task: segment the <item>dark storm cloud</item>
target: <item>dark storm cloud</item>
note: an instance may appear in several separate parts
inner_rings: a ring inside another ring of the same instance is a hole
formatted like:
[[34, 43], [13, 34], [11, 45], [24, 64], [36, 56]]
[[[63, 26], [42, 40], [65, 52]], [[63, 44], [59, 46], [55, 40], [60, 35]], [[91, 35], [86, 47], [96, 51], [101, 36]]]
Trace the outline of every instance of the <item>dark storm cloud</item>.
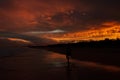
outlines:
[[91, 17], [101, 19], [103, 18], [104, 21], [104, 19], [113, 20], [111, 19], [116, 20], [114, 19], [118, 20], [120, 18], [119, 14], [120, 14], [119, 8], [120, 10], [120, 1], [114, 0], [108, 0], [110, 1], [106, 0], [108, 1], [104, 0], [101, 0], [97, 1], [99, 0], [95, 0], [92, 2], [87, 2], [88, 4], [92, 6], [93, 10], [92, 9], [89, 13], [93, 16]]
[[[89, 29], [94, 27], [95, 28], [105, 27], [102, 24], [106, 22], [120, 22], [120, 17], [119, 13], [120, 15], [119, 7], [120, 3], [119, 3], [120, 1], [111, 0], [107, 1], [103, 0], [96, 0], [88, 1], [86, 0], [80, 1], [77, 0], [73, 2], [71, 1], [73, 4], [76, 4], [73, 9], [68, 10], [65, 12], [60, 12], [56, 13], [52, 16], [51, 17], [51, 21], [49, 21], [49, 23], [54, 24], [59, 27], [63, 29], [72, 30], [70, 31], [75, 30], [73, 31], [80, 30], [84, 30]], [[82, 3], [82, 5], [79, 4]]]
[[[72, 18], [76, 18], [78, 19], [74, 22], [78, 22], [78, 26], [79, 29], [86, 29], [91, 27], [92, 28], [91, 26], [95, 26], [95, 28], [99, 28], [101, 26], [102, 28], [102, 24], [106, 22], [118, 22], [119, 24], [120, 20], [120, 14], [119, 16], [120, 12], [119, 10], [120, 8], [120, 1], [112, 0], [107, 1], [109, 0], [94, 0], [90, 1], [86, 0], [83, 0], [82, 2], [89, 6], [90, 6], [91, 9], [88, 11], [82, 13], [83, 15], [84, 16], [79, 16], [82, 14], [77, 11], [73, 13], [75, 14], [71, 15], [75, 17]], [[79, 26], [80, 24], [82, 27]]]
[[95, 26], [95, 28], [99, 28], [101, 24], [102, 24], [105, 22], [110, 22], [114, 21], [115, 22], [119, 22], [120, 20], [120, 13], [119, 9], [120, 1], [112, 0], [106, 1], [108, 0], [94, 0], [90, 1], [86, 0], [18, 0], [20, 1], [12, 0], [0, 0], [0, 29], [3, 30], [15, 31], [38, 30], [48, 30], [60, 28], [60, 29], [64, 29], [72, 31], [80, 30], [84, 30], [92, 28], [91, 26]]
[[0, 0], [0, 9], [7, 9], [14, 8], [14, 1], [12, 0]]

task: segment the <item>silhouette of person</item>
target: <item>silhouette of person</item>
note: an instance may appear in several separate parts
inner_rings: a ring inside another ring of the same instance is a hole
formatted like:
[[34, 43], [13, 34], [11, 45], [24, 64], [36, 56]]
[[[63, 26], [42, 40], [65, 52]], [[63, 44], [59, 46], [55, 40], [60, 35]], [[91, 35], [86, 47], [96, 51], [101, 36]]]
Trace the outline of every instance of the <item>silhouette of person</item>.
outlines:
[[71, 48], [67, 46], [66, 51], [66, 57], [68, 60], [71, 56]]
[[70, 66], [70, 60], [69, 62], [71, 55], [71, 49], [68, 45], [66, 48], [66, 55], [67, 63], [67, 67], [68, 71], [71, 71]]

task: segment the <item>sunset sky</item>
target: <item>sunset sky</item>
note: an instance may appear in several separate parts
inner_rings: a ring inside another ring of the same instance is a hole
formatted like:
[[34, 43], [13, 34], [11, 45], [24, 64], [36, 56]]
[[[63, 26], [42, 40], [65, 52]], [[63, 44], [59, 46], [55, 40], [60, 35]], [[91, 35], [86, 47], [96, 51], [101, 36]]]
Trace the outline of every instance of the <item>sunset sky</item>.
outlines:
[[[65, 40], [88, 40], [92, 39], [94, 40], [98, 40], [102, 39], [107, 38], [113, 39], [120, 38], [120, 1], [118, 0], [71, 0], [0, 0], [0, 32], [2, 32], [0, 35], [0, 37], [6, 37], [5, 34], [5, 33], [10, 35], [9, 33], [19, 34], [28, 36], [32, 36], [37, 37], [51, 39], [56, 41]], [[12, 41], [13, 36], [6, 36], [9, 37]], [[16, 38], [18, 38], [18, 35], [16, 35]], [[4, 35], [3, 33], [4, 31]]]

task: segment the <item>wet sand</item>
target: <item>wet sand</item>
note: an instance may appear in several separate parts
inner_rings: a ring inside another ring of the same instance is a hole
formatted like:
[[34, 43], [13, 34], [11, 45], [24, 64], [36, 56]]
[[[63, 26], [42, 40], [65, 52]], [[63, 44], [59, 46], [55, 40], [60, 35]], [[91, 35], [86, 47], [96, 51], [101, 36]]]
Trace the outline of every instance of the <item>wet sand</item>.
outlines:
[[70, 70], [67, 69], [66, 60], [66, 56], [62, 54], [51, 52], [49, 52], [44, 50], [28, 49], [24, 50], [26, 51], [22, 51], [22, 53], [16, 54], [11, 56], [5, 57], [0, 58], [0, 80], [120, 80], [120, 67], [115, 66], [103, 65], [92, 62], [90, 62], [75, 60], [71, 59]]

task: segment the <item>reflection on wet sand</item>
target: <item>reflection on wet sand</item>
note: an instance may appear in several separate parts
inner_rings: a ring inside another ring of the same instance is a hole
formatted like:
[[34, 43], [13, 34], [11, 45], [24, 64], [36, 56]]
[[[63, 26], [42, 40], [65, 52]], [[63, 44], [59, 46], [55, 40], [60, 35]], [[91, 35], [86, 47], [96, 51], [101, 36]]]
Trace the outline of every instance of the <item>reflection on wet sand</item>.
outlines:
[[0, 73], [1, 75], [0, 80], [68, 80], [80, 80], [80, 79], [84, 80], [88, 80], [92, 79], [97, 80], [120, 80], [120, 69], [119, 67], [104, 65], [99, 64], [91, 62], [87, 62], [76, 60], [71, 59], [70, 61], [70, 65], [71, 71], [68, 71], [66, 65], [66, 57], [65, 55], [51, 52], [49, 52], [42, 50], [37, 50], [31, 49], [27, 51], [26, 52], [9, 57], [5, 58], [1, 58], [0, 61], [1, 66], [0, 67]]
[[[120, 71], [120, 67], [109, 65], [105, 65], [93, 62], [81, 61], [73, 59], [69, 60], [72, 62], [70, 63], [78, 64], [76, 65], [80, 66], [78, 65], [83, 66], [96, 68], [100, 68], [107, 71], [118, 72]], [[52, 62], [56, 64], [56, 67], [58, 65], [59, 67], [60, 64], [58, 63], [61, 63], [67, 61], [65, 55], [57, 53], [51, 52], [51, 54], [46, 55], [46, 58], [45, 58], [47, 62]], [[62, 66], [62, 63], [61, 65]], [[64, 64], [63, 63], [63, 65], [64, 65]]]

